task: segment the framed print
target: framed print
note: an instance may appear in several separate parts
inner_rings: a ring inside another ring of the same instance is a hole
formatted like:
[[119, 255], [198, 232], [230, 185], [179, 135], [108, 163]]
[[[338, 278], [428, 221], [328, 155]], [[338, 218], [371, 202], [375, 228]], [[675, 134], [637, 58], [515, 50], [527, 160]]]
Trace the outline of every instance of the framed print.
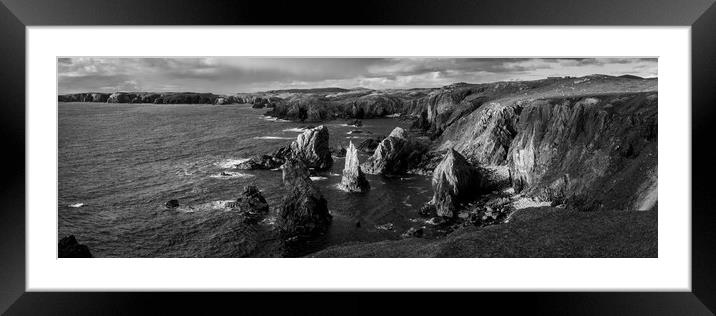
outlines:
[[[4, 87], [7, 112], [3, 129], [11, 156], [4, 190], [2, 296], [0, 303], [9, 314], [139, 312], [144, 304], [203, 299], [220, 306], [227, 298], [256, 303], [259, 291], [291, 292], [276, 297], [301, 304], [318, 298], [302, 292], [335, 292], [337, 302], [355, 303], [357, 296], [340, 296], [347, 291], [463, 292], [469, 299], [547, 313], [711, 314], [716, 290], [711, 281], [713, 218], [711, 211], [708, 124], [712, 116], [716, 13], [711, 1], [684, 4], [637, 1], [615, 3], [554, 1], [543, 4], [480, 1], [414, 5], [407, 12], [397, 3], [368, 3], [345, 15], [319, 14], [314, 5], [283, 4], [280, 12], [267, 3], [203, 4], [191, 1], [134, 3], [5, 1], [2, 13]], [[218, 295], [143, 292], [212, 291]], [[373, 301], [376, 293], [363, 293], [364, 300]], [[269, 18], [251, 12], [278, 12]]]

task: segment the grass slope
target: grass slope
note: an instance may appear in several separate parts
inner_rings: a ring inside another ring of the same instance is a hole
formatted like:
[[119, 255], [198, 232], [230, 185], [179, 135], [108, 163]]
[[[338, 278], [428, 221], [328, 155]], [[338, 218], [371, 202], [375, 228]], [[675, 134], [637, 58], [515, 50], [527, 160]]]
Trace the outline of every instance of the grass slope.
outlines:
[[412, 239], [371, 243], [358, 243], [331, 247], [311, 255], [311, 257], [551, 257], [658, 257], [657, 236], [657, 211], [614, 211], [580, 212], [548, 207], [521, 210], [514, 214], [509, 223], [481, 228], [473, 227], [466, 227], [438, 240]]

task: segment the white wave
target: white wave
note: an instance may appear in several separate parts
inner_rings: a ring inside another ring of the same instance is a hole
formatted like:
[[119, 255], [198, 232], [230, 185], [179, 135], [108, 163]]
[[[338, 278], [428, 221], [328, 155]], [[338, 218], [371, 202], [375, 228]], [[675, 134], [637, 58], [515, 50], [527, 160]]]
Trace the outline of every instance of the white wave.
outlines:
[[195, 209], [192, 207], [179, 207], [175, 209], [176, 211], [186, 213], [191, 213], [195, 212]]
[[283, 132], [296, 132], [301, 133], [309, 129], [303, 128], [287, 128], [289, 129], [284, 129]]
[[387, 115], [384, 117], [392, 118], [396, 118], [401, 116], [401, 114], [400, 113], [397, 113], [393, 114]]
[[243, 173], [237, 172], [222, 172], [222, 173], [209, 176], [212, 178], [220, 179], [224, 179], [246, 178], [254, 177], [254, 175], [250, 174]]
[[84, 206], [84, 203], [76, 203], [68, 205], [68, 207], [74, 208], [78, 208]]
[[182, 169], [175, 172], [177, 173], [174, 174], [180, 175], [189, 176], [193, 175], [193, 173], [186, 170], [186, 169]]
[[254, 139], [273, 140], [292, 140], [295, 138], [289, 137], [270, 136], [260, 136], [252, 138]]
[[217, 166], [224, 169], [232, 169], [238, 164], [249, 160], [249, 158], [238, 158], [236, 159], [225, 159], [215, 164]]
[[189, 213], [207, 211], [226, 210], [230, 210], [227, 204], [230, 203], [235, 202], [235, 200], [219, 200], [192, 206], [185, 207], [183, 206], [178, 207], [176, 210], [180, 212]]
[[337, 183], [330, 186], [332, 187], [332, 188], [337, 190], [340, 191], [347, 192], [351, 192], [347, 190], [341, 186], [341, 183]]
[[278, 122], [291, 122], [290, 120], [286, 120], [277, 118], [278, 117], [265, 116], [261, 116], [262, 118], [263, 119], [267, 121]]
[[342, 176], [340, 174], [336, 173], [330, 173], [331, 176]]
[[519, 210], [527, 208], [533, 208], [549, 206], [551, 205], [551, 202], [547, 201], [541, 201], [539, 200], [526, 197], [522, 197], [512, 202], [512, 206], [517, 210]]
[[328, 179], [327, 177], [317, 176], [313, 176], [309, 178], [313, 181], [325, 180]]

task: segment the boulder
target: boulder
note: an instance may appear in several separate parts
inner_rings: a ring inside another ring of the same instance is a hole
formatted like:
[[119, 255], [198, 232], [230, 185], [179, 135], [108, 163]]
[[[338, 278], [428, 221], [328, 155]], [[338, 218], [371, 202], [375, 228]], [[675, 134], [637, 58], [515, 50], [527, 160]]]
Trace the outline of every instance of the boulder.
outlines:
[[365, 192], [369, 190], [370, 186], [366, 178], [359, 165], [358, 154], [356, 147], [350, 141], [346, 154], [346, 158], [341, 181], [339, 188], [349, 192]]
[[297, 137], [296, 141], [290, 144], [290, 148], [293, 156], [303, 161], [308, 168], [314, 168], [317, 170], [325, 170], [331, 167], [333, 161], [331, 155], [329, 145], [329, 136], [328, 129], [322, 125], [305, 131]]
[[406, 131], [400, 127], [396, 127], [389, 136], [382, 140], [372, 155], [362, 166], [365, 172], [371, 174], [400, 174], [404, 173], [414, 164], [420, 161], [425, 150], [422, 145], [409, 139]]
[[309, 172], [305, 164], [299, 159], [289, 158], [282, 167], [284, 186], [286, 190], [279, 212], [277, 220], [277, 227], [282, 238], [287, 239], [298, 237], [308, 237], [322, 234], [326, 232], [331, 222], [332, 218], [328, 210], [326, 200], [318, 189], [309, 178]]
[[78, 243], [74, 235], [70, 235], [61, 239], [58, 244], [58, 258], [93, 258], [87, 246]]
[[165, 207], [168, 208], [175, 208], [179, 207], [179, 203], [177, 199], [172, 199], [165, 203]]

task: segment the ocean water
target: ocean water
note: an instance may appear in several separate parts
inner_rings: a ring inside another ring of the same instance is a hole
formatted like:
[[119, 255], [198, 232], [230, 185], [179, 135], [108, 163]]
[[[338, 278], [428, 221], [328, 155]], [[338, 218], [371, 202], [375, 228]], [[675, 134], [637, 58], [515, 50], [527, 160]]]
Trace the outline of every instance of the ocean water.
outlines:
[[[270, 232], [284, 191], [281, 181], [281, 172], [262, 170], [250, 171], [232, 169], [234, 164], [255, 154], [271, 152], [291, 142], [308, 124], [289, 122], [263, 116], [264, 109], [253, 109], [248, 105], [175, 105], [76, 103], [60, 103], [58, 141], [58, 238], [71, 234], [88, 246], [95, 257], [231, 257], [248, 255], [240, 249], [220, 244], [226, 240], [217, 236], [220, 232], [231, 231], [233, 216], [223, 205], [226, 201], [236, 200], [246, 185], [257, 185], [269, 203], [271, 211], [267, 219], [257, 226], [265, 238], [259, 244], [260, 251], [250, 256], [276, 256]], [[367, 175], [372, 188], [367, 194], [350, 194], [337, 189], [345, 159], [334, 157], [334, 166], [313, 179], [327, 200], [329, 209], [333, 215], [333, 222], [327, 235], [311, 243], [302, 253], [309, 253], [329, 246], [352, 242], [398, 239], [400, 234], [415, 224], [418, 208], [431, 197], [430, 179], [424, 176], [386, 177]], [[396, 126], [406, 126], [404, 122], [391, 118], [364, 120], [363, 134], [347, 134], [357, 128], [345, 126], [344, 121], [324, 122], [329, 129], [331, 146], [346, 145], [351, 138], [357, 144], [362, 138], [374, 135], [386, 135]], [[164, 202], [177, 198], [182, 206], [175, 210], [165, 210]], [[385, 231], [376, 227], [392, 222], [394, 229]], [[360, 154], [359, 160], [365, 161], [367, 155]]]

